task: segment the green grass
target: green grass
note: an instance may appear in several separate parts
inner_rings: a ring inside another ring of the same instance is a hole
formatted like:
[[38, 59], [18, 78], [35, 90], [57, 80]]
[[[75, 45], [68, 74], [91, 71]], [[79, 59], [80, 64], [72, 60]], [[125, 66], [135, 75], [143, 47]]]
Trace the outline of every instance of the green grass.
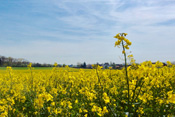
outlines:
[[[54, 67], [34, 67], [34, 70], [50, 70]], [[13, 70], [28, 70], [28, 68], [26, 67], [12, 67]], [[0, 70], [6, 70], [6, 67], [0, 67]]]
[[[36, 73], [39, 72], [45, 72], [50, 71], [54, 68], [52, 67], [34, 67], [33, 66], [32, 71]], [[29, 68], [25, 67], [12, 67], [13, 72], [24, 73], [29, 73], [30, 72]], [[63, 67], [58, 67], [58, 69], [62, 70], [68, 70], [68, 71], [71, 72], [77, 72], [81, 69], [73, 68], [69, 68], [70, 69], [69, 70], [68, 69], [68, 68]], [[7, 71], [6, 67], [0, 67], [0, 74], [4, 74], [8, 72]], [[83, 69], [86, 71], [92, 70], [90, 69]]]
[[[29, 68], [27, 67], [12, 67], [12, 73], [21, 74], [25, 74], [23, 73], [27, 74], [31, 72]], [[34, 73], [39, 73], [40, 72], [45, 73], [49, 71], [50, 73], [52, 71], [53, 67], [32, 67], [33, 74]], [[79, 72], [80, 69], [78, 68], [72, 68], [58, 67], [58, 70], [65, 71], [63, 70], [68, 70], [70, 72]], [[8, 69], [7, 71], [6, 67], [0, 67], [0, 75], [7, 74], [8, 74]], [[89, 71], [93, 69], [91, 69], [84, 69], [84, 71]]]
[[[12, 67], [13, 72], [24, 73], [29, 73], [30, 72], [29, 68], [25, 67]], [[32, 70], [32, 71], [37, 72], [42, 72], [50, 70], [48, 71], [50, 71], [54, 68], [52, 67], [34, 67]], [[8, 73], [7, 72], [7, 71], [6, 67], [0, 67], [0, 74]]]

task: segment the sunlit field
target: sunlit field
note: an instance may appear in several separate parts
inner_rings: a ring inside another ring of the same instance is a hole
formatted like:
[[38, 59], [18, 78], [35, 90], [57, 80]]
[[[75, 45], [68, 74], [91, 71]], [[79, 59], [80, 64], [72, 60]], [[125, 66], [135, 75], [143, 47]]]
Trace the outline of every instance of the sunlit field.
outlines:
[[125, 69], [121, 70], [103, 69], [99, 66], [94, 66], [94, 69], [88, 70], [68, 68], [61, 68], [55, 67], [51, 69], [46, 69], [34, 68], [30, 67], [26, 69], [22, 69], [16, 70], [10, 67], [5, 70], [0, 70], [4, 74], [0, 74], [0, 110], [1, 116], [70, 116], [126, 116], [129, 107], [130, 109], [130, 115], [137, 116], [148, 116], [171, 115], [175, 115], [175, 109], [174, 105], [175, 101], [174, 87], [175, 83], [175, 66], [170, 65], [168, 66], [163, 66], [159, 61], [154, 65], [151, 64], [151, 62], [144, 62], [136, 68], [132, 66], [128, 67], [128, 73], [130, 93], [130, 104], [128, 108], [128, 97], [127, 83], [125, 77]]
[[[116, 41], [115, 46], [121, 46], [124, 57], [125, 65], [122, 69], [118, 70], [111, 67], [107, 69], [103, 69], [102, 66], [96, 65], [92, 65], [93, 69], [78, 69], [66, 67], [58, 67], [57, 63], [54, 64], [55, 67], [51, 67], [43, 68], [45, 67], [36, 68], [32, 67], [32, 62], [27, 67], [19, 68], [13, 68], [9, 67], [5, 68], [0, 68], [0, 116], [6, 116], [33, 117], [35, 116], [40, 117], [57, 116], [68, 117], [66, 116], [75, 117], [120, 117], [124, 116], [132, 117], [143, 116], [150, 117], [171, 116], [175, 115], [175, 66], [168, 61], [166, 65], [159, 61], [154, 64], [150, 61], [147, 61], [140, 64], [136, 64], [133, 55], [126, 56], [126, 51], [132, 43], [126, 37], [125, 39], [126, 33], [120, 33], [115, 36], [118, 40]], [[130, 65], [129, 66], [127, 60], [128, 60]]]
[[[50, 70], [54, 69], [52, 68], [54, 67], [36, 67], [32, 69], [34, 72], [44, 72]], [[20, 72], [25, 73], [23, 72], [27, 73], [31, 71], [28, 70], [28, 67], [13, 67], [13, 72]], [[0, 73], [6, 73], [7, 72], [7, 68], [5, 67], [0, 67]], [[69, 68], [70, 72], [74, 72], [73, 71], [75, 72], [80, 70], [73, 68]], [[63, 69], [62, 70], [67, 68], [63, 67], [59, 67], [59, 69]]]

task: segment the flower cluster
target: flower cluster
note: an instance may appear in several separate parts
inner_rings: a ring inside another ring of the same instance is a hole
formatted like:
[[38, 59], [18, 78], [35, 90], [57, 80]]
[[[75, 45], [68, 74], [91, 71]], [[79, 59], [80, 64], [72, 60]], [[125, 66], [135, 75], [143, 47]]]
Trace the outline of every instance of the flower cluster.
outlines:
[[125, 38], [127, 34], [128, 33], [119, 33], [115, 36], [113, 37], [119, 39], [115, 42], [115, 46], [117, 46], [121, 45], [122, 42], [122, 46], [123, 45], [125, 49], [129, 49], [129, 47], [132, 43], [127, 39]]
[[[29, 71], [32, 69], [26, 70], [10, 70], [13, 68], [9, 67], [7, 68], [8, 72], [3, 71], [1, 69], [0, 82], [0, 116], [86, 116], [124, 116], [128, 109], [128, 92], [126, 84], [127, 82], [125, 79], [125, 73], [124, 69], [119, 70], [109, 69], [103, 69], [98, 66], [93, 69], [81, 70], [70, 68], [61, 68], [57, 67], [57, 69], [53, 68], [53, 70], [32, 70], [33, 74]], [[175, 70], [175, 66], [168, 61], [168, 66], [163, 66], [160, 61], [153, 65], [151, 61], [147, 61], [139, 65], [137, 69], [133, 69], [131, 65], [127, 68], [128, 72], [130, 95], [130, 99], [129, 100], [132, 107], [130, 107], [130, 115], [137, 116], [148, 116], [175, 115]], [[31, 85], [31, 75], [33, 79], [33, 83]], [[128, 56], [132, 58], [134, 56], [130, 55]]]

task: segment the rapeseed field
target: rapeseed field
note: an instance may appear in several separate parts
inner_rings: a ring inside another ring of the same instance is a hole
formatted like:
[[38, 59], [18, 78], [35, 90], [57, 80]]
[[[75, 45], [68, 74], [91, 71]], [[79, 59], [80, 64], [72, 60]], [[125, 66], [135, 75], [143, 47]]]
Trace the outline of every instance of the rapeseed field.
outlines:
[[153, 64], [149, 61], [143, 63], [135, 68], [131, 66], [127, 67], [129, 82], [130, 97], [129, 101], [130, 103], [128, 106], [128, 88], [127, 81], [125, 75], [125, 69], [119, 70], [107, 69], [103, 69], [99, 66], [95, 67], [91, 70], [86, 70], [81, 69], [77, 72], [69, 72], [70, 68], [62, 69], [55, 67], [51, 70], [49, 70], [42, 72], [35, 72], [31, 66], [28, 71], [26, 70], [13, 73], [12, 67], [7, 67], [6, 73], [0, 75], [0, 112], [1, 116], [70, 116], [123, 116], [127, 115], [129, 107], [130, 115], [137, 116], [146, 116], [175, 115], [175, 106], [174, 108], [175, 100], [174, 88], [175, 84], [175, 67], [168, 62], [168, 66], [164, 66], [159, 62]]
[[[71, 68], [67, 67], [63, 69], [62, 68], [58, 68], [56, 62], [54, 68], [50, 70], [35, 70], [30, 63], [28, 66], [28, 70], [23, 70], [13, 71], [13, 68], [7, 67], [6, 73], [0, 73], [0, 116], [5, 117], [7, 116], [12, 117], [50, 117], [54, 116], [63, 117], [69, 116], [74, 117], [102, 117], [100, 116], [108, 117], [131, 116], [135, 117], [140, 116], [154, 117], [163, 116], [171, 116], [175, 115], [175, 66], [168, 61], [167, 66], [163, 66], [163, 63], [157, 61], [155, 65], [150, 61], [144, 62], [138, 65], [134, 63], [133, 55], [128, 55], [129, 59], [126, 59], [127, 58], [125, 49], [129, 49], [131, 42], [125, 38], [126, 32], [115, 36], [118, 40], [114, 45], [123, 47], [122, 52], [125, 58], [125, 66], [122, 70], [111, 69], [113, 68], [103, 69], [101, 66], [93, 65], [93, 69], [87, 70], [80, 69], [75, 71]], [[126, 60], [130, 60], [131, 65], [127, 66]]]

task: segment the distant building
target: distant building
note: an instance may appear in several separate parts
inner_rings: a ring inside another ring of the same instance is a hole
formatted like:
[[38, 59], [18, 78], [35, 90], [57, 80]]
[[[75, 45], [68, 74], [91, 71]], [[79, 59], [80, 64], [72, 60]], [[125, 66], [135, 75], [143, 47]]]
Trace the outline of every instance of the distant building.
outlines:
[[67, 66], [72, 67], [73, 67], [73, 64]]
[[116, 69], [120, 69], [124, 66], [121, 64], [116, 64], [115, 68], [116, 66]]
[[110, 67], [109, 63], [106, 63], [102, 64], [102, 65], [104, 69], [108, 69]]
[[87, 64], [87, 66], [86, 67], [90, 69], [92, 69], [92, 65], [91, 64]]

